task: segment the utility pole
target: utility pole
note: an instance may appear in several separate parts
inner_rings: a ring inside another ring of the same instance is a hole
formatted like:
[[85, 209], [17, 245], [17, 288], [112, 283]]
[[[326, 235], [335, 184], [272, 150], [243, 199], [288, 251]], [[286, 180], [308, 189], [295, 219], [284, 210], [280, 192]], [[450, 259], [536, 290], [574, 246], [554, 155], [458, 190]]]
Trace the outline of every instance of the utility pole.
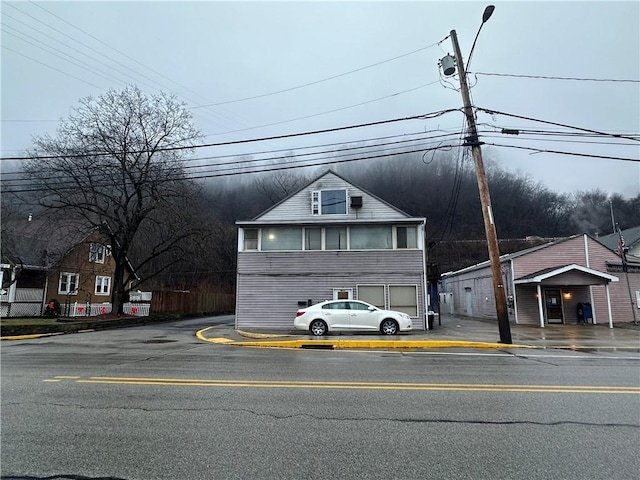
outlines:
[[451, 30], [450, 35], [452, 40], [459, 78], [465, 113], [469, 131], [469, 136], [465, 138], [464, 146], [471, 146], [474, 161], [479, 192], [483, 215], [492, 274], [496, 309], [501, 343], [512, 344], [504, 283], [500, 263], [499, 247], [490, 198], [488, 184], [482, 158], [481, 147], [482, 142], [479, 141], [474, 113], [472, 107], [464, 64], [455, 30]]

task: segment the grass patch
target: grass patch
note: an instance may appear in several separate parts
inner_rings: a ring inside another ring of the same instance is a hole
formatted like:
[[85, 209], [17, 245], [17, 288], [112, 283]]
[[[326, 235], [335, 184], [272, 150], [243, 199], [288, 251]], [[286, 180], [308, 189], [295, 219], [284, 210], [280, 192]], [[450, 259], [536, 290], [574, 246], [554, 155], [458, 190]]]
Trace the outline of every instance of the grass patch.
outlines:
[[34, 318], [5, 318], [0, 320], [0, 325], [4, 326], [27, 325], [54, 325], [58, 323], [57, 318], [51, 318], [38, 317]]

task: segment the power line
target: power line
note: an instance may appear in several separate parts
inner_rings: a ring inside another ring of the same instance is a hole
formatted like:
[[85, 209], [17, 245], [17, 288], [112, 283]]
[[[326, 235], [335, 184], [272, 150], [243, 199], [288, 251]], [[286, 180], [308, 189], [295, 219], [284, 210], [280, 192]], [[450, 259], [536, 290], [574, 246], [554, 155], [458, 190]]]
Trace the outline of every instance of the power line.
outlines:
[[583, 157], [625, 161], [636, 162], [640, 162], [640, 159], [629, 158], [625, 157], [620, 157], [597, 155], [573, 152], [551, 150], [545, 149], [540, 149], [532, 147], [528, 147], [512, 145], [497, 144], [491, 143], [485, 143], [485, 145], [518, 149], [533, 151], [537, 153], [549, 153]]
[[252, 130], [273, 126], [311, 118], [341, 111], [372, 103], [420, 89], [440, 82], [438, 81], [434, 81], [423, 85], [374, 99], [351, 105], [309, 115], [267, 124], [247, 128], [236, 130], [228, 131], [212, 134], [206, 134], [204, 137], [214, 136], [233, 133], [237, 133]]
[[[152, 82], [162, 88], [164, 85], [150, 77], [89, 46], [73, 37], [48, 24], [11, 4], [7, 4], [24, 15], [79, 44], [83, 47], [108, 60], [139, 76]], [[144, 65], [139, 61], [112, 47], [96, 37], [49, 11], [40, 5], [34, 2], [29, 2], [33, 5], [39, 8], [47, 13], [109, 48], [119, 54], [135, 62], [135, 64], [146, 68], [163, 77], [163, 75]], [[95, 58], [91, 58], [95, 61], [104, 65], [121, 74], [131, 78], [135, 78], [129, 74], [111, 66], [106, 63]], [[21, 21], [9, 16], [4, 15], [15, 20], [43, 35], [47, 36], [46, 34]], [[53, 39], [59, 43], [86, 56], [87, 55], [59, 40]], [[138, 82], [155, 90], [161, 89], [138, 79]], [[211, 111], [213, 113], [228, 120], [236, 121], [224, 115], [217, 112]], [[100, 90], [105, 90], [101, 87]]]
[[24, 57], [32, 61], [40, 64], [46, 67], [68, 76], [77, 80], [81, 82], [96, 88], [100, 90], [105, 90], [104, 88], [94, 84], [81, 78], [75, 76], [45, 63], [14, 50], [10, 48], [3, 44], [2, 48]]
[[[236, 158], [232, 161], [184, 166], [183, 170], [200, 169], [194, 174], [202, 174], [204, 169], [212, 168], [219, 172], [244, 168], [247, 164], [253, 164], [253, 168], [258, 168], [260, 163], [276, 161], [288, 161], [289, 164], [297, 162], [309, 162], [323, 159], [314, 158], [302, 159], [300, 157], [316, 157], [325, 155], [334, 154], [334, 159], [356, 155], [368, 155], [382, 151], [388, 152], [404, 148], [412, 148], [411, 153], [415, 152], [415, 148], [443, 141], [443, 137], [457, 136], [459, 133], [454, 132], [439, 135], [408, 139], [357, 146], [336, 150], [314, 151], [295, 155], [294, 157], [285, 157], [279, 156], [256, 159], [245, 159], [237, 160], [238, 156], [234, 157], [228, 155], [213, 157], [203, 157], [195, 159], [191, 159], [187, 161], [205, 160], [227, 158]], [[33, 174], [28, 177], [3, 179], [2, 182], [8, 187], [28, 186], [32, 179]], [[56, 181], [56, 187], [64, 186], [66, 182], [60, 180], [59, 176], [53, 177], [38, 177], [38, 181]], [[287, 150], [275, 150], [259, 153], [268, 153], [281, 152]], [[405, 151], [397, 151], [393, 154], [400, 155], [406, 153]], [[13, 172], [12, 175], [22, 175], [24, 172]], [[244, 153], [243, 156], [249, 156], [257, 153]], [[305, 149], [319, 148], [321, 146], [312, 146]], [[382, 147], [392, 147], [381, 150], [375, 148]], [[16, 182], [27, 182], [26, 186]], [[172, 168], [166, 168], [166, 172], [170, 172]], [[396, 138], [401, 136], [397, 135], [389, 138]], [[348, 144], [348, 141], [341, 144]], [[421, 144], [416, 142], [426, 142]], [[41, 171], [46, 172], [46, 168]], [[414, 145], [405, 145], [410, 143]]]
[[[341, 159], [330, 158], [318, 163], [314, 158], [313, 163], [308, 163], [309, 160], [294, 161], [284, 165], [273, 165], [260, 166], [240, 171], [242, 167], [224, 170], [216, 173], [210, 173], [183, 177], [169, 178], [156, 180], [156, 183], [164, 183], [183, 180], [196, 180], [208, 178], [214, 178], [247, 174], [266, 173], [270, 172], [302, 168], [314, 167], [358, 161], [370, 160], [400, 155], [452, 148], [452, 145], [439, 146], [429, 149], [423, 148], [401, 152], [389, 153], [378, 155], [371, 155], [357, 158]], [[54, 187], [37, 187], [17, 190], [11, 189], [5, 189], [3, 193], [26, 193], [45, 192], [50, 191], [55, 192], [75, 190], [75, 186], [68, 187], [64, 186], [59, 187], [57, 183]], [[115, 184], [111, 182], [100, 184], [95, 184], [92, 188], [100, 188], [113, 187]]]
[[640, 80], [622, 79], [593, 78], [568, 77], [554, 76], [531, 75], [513, 74], [498, 73], [476, 72], [467, 72], [476, 75], [492, 76], [505, 77], [526, 78], [535, 79], [559, 80], [574, 81], [606, 82], [631, 83], [640, 83]]
[[348, 75], [361, 71], [411, 55], [433, 47], [438, 45], [442, 42], [438, 42], [401, 55], [349, 71], [300, 85], [263, 94], [221, 102], [191, 107], [193, 109], [230, 104], [261, 98], [291, 91], [303, 88], [321, 83]]
[[558, 126], [590, 133], [597, 134], [603, 136], [626, 139], [638, 142], [640, 142], [640, 139], [624, 135], [607, 133], [595, 130], [578, 127], [560, 123], [543, 120], [534, 118], [487, 109], [475, 106], [476, 110], [482, 111], [490, 115], [500, 115], [532, 121], [542, 123]]
[[[420, 115], [365, 123], [319, 130], [274, 136], [206, 144], [190, 146], [169, 147], [154, 149], [154, 152], [186, 150], [201, 148], [225, 146], [265, 141], [299, 137], [324, 133], [334, 132], [366, 127], [400, 122], [409, 120], [428, 119], [437, 117], [460, 109], [448, 109]], [[58, 155], [35, 155], [27, 157], [2, 157], [0, 160], [42, 160], [62, 158], [79, 158], [95, 156], [107, 156], [122, 153], [134, 154], [147, 153], [151, 151], [146, 149], [126, 152], [89, 152], [80, 154]]]

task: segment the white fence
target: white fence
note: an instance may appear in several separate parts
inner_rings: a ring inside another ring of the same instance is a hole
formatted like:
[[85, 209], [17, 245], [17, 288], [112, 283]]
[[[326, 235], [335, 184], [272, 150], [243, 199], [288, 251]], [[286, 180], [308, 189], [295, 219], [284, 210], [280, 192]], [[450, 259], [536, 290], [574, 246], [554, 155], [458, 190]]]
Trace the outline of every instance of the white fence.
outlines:
[[[69, 305], [62, 305], [61, 311], [62, 316], [77, 317], [91, 317], [105, 315], [112, 313], [112, 303], [88, 304], [84, 304], [76, 302]], [[142, 316], [149, 316], [150, 308], [150, 303], [134, 303], [128, 302], [123, 305], [123, 311], [125, 315]]]

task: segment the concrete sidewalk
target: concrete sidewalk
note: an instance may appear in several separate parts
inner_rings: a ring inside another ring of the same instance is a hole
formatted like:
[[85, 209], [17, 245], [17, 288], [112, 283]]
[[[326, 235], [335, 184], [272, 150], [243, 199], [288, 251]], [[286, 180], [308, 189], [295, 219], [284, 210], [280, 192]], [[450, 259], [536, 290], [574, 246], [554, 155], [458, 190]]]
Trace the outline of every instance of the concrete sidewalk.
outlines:
[[234, 330], [232, 326], [216, 326], [201, 330], [197, 336], [203, 341], [241, 346], [263, 347], [337, 349], [341, 348], [420, 349], [462, 347], [471, 348], [553, 348], [579, 350], [606, 349], [640, 353], [640, 327], [632, 324], [621, 324], [611, 329], [608, 325], [592, 324], [566, 325], [548, 325], [544, 328], [532, 325], [510, 325], [512, 344], [499, 343], [499, 333], [497, 321], [444, 315], [440, 319], [436, 318], [433, 331], [416, 331], [390, 336], [373, 333], [335, 333], [322, 337], [316, 337], [300, 331], [269, 332], [262, 330], [242, 331]]

